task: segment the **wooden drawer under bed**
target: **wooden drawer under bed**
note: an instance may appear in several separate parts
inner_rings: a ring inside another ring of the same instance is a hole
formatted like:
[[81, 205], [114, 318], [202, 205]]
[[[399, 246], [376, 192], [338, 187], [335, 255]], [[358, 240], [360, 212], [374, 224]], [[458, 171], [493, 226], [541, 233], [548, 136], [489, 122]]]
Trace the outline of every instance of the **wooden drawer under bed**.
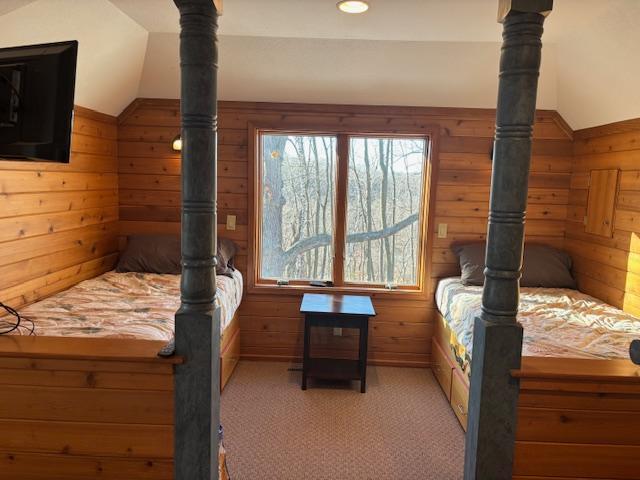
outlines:
[[[512, 371], [512, 375], [520, 380], [520, 392], [513, 475], [514, 479], [590, 479], [597, 480], [614, 479], [626, 480], [637, 479], [640, 466], [640, 445], [637, 439], [637, 432], [640, 427], [640, 370], [627, 359], [602, 360], [523, 356], [521, 369]], [[465, 430], [467, 425], [469, 386], [468, 379], [454, 363], [449, 400], [454, 413]], [[439, 357], [446, 352], [449, 363], [453, 361], [445, 346], [450, 332], [439, 313], [434, 334], [433, 363], [443, 364]]]
[[469, 385], [467, 379], [458, 370], [454, 370], [452, 377], [452, 385], [451, 390], [450, 403], [455, 414], [465, 431], [467, 428], [468, 406], [469, 398]]
[[443, 390], [448, 400], [452, 399], [451, 398], [452, 378], [454, 369], [454, 365], [452, 365], [450, 359], [440, 346], [434, 337], [432, 340], [432, 372]]

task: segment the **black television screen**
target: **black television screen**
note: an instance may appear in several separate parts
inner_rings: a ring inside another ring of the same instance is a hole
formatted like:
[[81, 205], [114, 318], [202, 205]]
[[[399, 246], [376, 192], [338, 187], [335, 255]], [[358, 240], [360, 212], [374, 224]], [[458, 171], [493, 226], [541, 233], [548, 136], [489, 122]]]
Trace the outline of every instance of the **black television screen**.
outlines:
[[65, 163], [69, 162], [74, 98], [78, 41], [68, 41], [57, 43], [16, 47], [0, 49], [0, 158], [28, 160], [53, 161]]

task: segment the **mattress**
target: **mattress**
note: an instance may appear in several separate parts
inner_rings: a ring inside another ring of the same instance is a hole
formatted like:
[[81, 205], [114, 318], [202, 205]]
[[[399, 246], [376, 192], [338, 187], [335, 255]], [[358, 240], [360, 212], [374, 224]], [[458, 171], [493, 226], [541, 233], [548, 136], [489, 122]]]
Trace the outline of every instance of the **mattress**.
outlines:
[[[180, 275], [141, 273], [118, 273], [111, 271], [100, 276], [80, 283], [69, 289], [20, 310], [20, 314], [34, 322], [36, 335], [43, 336], [135, 338], [169, 341], [174, 335], [174, 316], [180, 304]], [[243, 280], [240, 272], [234, 271], [232, 277], [216, 276], [216, 302], [221, 308], [221, 335], [233, 318], [242, 298]], [[21, 329], [15, 333], [28, 334], [27, 330]]]
[[[632, 340], [640, 337], [640, 319], [577, 290], [545, 288], [521, 288], [520, 305], [518, 320], [523, 326], [523, 356], [603, 359], [628, 358], [629, 346]], [[452, 352], [463, 371], [469, 375], [472, 355], [473, 327], [474, 319], [481, 313], [481, 286], [464, 286], [458, 277], [440, 280], [436, 292], [436, 303], [449, 331], [449, 342]]]

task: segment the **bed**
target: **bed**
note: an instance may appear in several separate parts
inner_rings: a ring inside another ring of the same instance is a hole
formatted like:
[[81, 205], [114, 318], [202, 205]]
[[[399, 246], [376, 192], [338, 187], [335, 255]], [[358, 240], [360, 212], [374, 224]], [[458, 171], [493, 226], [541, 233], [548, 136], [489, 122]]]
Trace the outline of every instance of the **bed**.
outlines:
[[[640, 370], [628, 359], [629, 343], [640, 335], [640, 320], [595, 298], [572, 289], [556, 288], [521, 288], [519, 320], [524, 330], [522, 367], [511, 374], [520, 381], [520, 396], [514, 467], [514, 478], [554, 478], [627, 479], [636, 478], [640, 467], [640, 448], [637, 436], [640, 426]], [[436, 290], [437, 316], [432, 346], [432, 370], [462, 426], [466, 429], [474, 318], [480, 314], [482, 286], [463, 285], [460, 277], [441, 279]]]
[[[574, 289], [548, 288], [522, 288], [520, 294], [520, 307], [518, 318], [524, 329], [522, 356], [604, 359], [628, 358], [629, 346], [632, 340], [640, 336], [640, 319]], [[436, 292], [436, 304], [450, 334], [448, 345], [462, 371], [469, 377], [472, 352], [473, 321], [480, 314], [482, 286], [463, 285], [459, 277], [440, 279]]]
[[[51, 337], [79, 337], [124, 338], [161, 341], [168, 343], [174, 337], [174, 316], [180, 305], [180, 275], [132, 272], [118, 273], [112, 271], [92, 279], [86, 280], [69, 289], [22, 309], [19, 313], [33, 322], [35, 335]], [[238, 360], [239, 342], [239, 331], [236, 313], [242, 299], [243, 287], [243, 276], [237, 269], [226, 276], [220, 275], [216, 277], [216, 300], [221, 309], [221, 391], [228, 380]], [[26, 334], [31, 330], [22, 327], [15, 333]]]
[[[36, 336], [28, 336], [26, 327], [19, 330], [22, 335], [0, 335], [0, 435], [0, 479], [21, 480], [40, 478], [50, 480], [77, 480], [89, 478], [143, 480], [169, 480], [174, 478], [174, 402], [175, 367], [186, 360], [179, 356], [161, 358], [156, 354], [173, 336], [174, 315], [180, 304], [180, 275], [141, 273], [118, 273], [111, 271], [20, 310], [21, 314], [34, 321]], [[236, 270], [230, 276], [216, 275], [216, 299], [221, 308], [220, 389], [225, 386], [239, 359], [240, 349], [240, 331], [237, 309], [242, 297], [242, 275]]]

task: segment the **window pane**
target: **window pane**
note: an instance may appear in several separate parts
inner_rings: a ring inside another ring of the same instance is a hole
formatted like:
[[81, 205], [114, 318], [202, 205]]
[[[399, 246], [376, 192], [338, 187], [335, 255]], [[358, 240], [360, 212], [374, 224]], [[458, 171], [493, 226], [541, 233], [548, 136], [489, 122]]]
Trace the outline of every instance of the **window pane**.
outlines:
[[336, 138], [328, 136], [289, 135], [285, 134], [262, 134], [262, 155], [261, 198], [262, 202], [261, 243], [261, 278], [303, 280], [332, 280], [334, 187], [336, 156]]
[[349, 144], [349, 167], [347, 209], [347, 228], [345, 270], [344, 279], [348, 282], [405, 285], [417, 285], [419, 246], [421, 231], [420, 219], [427, 143], [424, 138], [371, 138], [351, 137]]

